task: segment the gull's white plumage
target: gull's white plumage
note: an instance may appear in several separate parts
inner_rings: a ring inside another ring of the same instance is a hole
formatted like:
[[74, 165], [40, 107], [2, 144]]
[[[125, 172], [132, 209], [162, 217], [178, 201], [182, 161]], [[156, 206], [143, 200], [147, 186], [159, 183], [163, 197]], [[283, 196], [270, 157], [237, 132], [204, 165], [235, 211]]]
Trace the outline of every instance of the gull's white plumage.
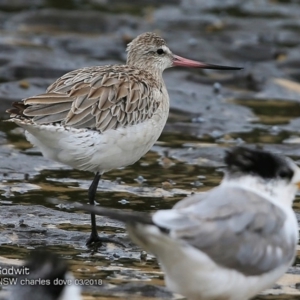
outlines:
[[[235, 300], [249, 299], [261, 291], [270, 287], [278, 280], [292, 263], [294, 258], [277, 268], [262, 275], [256, 276], [245, 276], [239, 272], [221, 267], [212, 260], [209, 256], [189, 245], [171, 237], [164, 235], [154, 226], [142, 226], [131, 227], [129, 224], [128, 229], [130, 235], [136, 243], [141, 244], [141, 236], [147, 236], [147, 245], [143, 246], [156, 255], [165, 274], [166, 285], [173, 291], [184, 295], [189, 299], [195, 300], [197, 299], [214, 300], [218, 299]], [[287, 190], [285, 196], [279, 188], [278, 197], [272, 198], [269, 194], [254, 187], [251, 188], [252, 179], [251, 177], [241, 182], [228, 182], [226, 179], [222, 184], [230, 186], [252, 190], [253, 193], [264, 197], [268, 201], [272, 202], [282, 209], [285, 213], [287, 217], [284, 226], [284, 231], [286, 236], [290, 243], [297, 244], [298, 238], [298, 225], [296, 217], [292, 209], [285, 204], [283, 206], [280, 200], [289, 198], [289, 202], [293, 199], [286, 196], [290, 193]], [[171, 221], [173, 210], [159, 211], [153, 215], [154, 223], [163, 227]], [[191, 211], [194, 210], [194, 206], [190, 206]], [[300, 173], [298, 179], [300, 182]]]
[[173, 209], [156, 211], [152, 216], [145, 214], [124, 212], [78, 205], [89, 211], [126, 222], [129, 235], [136, 243], [156, 256], [165, 274], [165, 280], [168, 288], [193, 300], [199, 299], [206, 300], [245, 300], [251, 298], [261, 291], [268, 288], [280, 278], [292, 263], [294, 259], [298, 240], [298, 225], [296, 217], [292, 209], [292, 203], [300, 182], [300, 170], [292, 160], [283, 157], [262, 151], [248, 149], [238, 147], [229, 152], [225, 159], [227, 166], [227, 172], [221, 184], [217, 187], [206, 193], [188, 197], [175, 205]]
[[[207, 255], [190, 246], [161, 234], [157, 228], [153, 226], [138, 226], [133, 229], [127, 225], [128, 232], [131, 238], [138, 244], [154, 254], [155, 254], [164, 273], [166, 286], [172, 291], [183, 295], [190, 300], [196, 300], [200, 299], [207, 300], [246, 300], [256, 295], [260, 292], [272, 286], [286, 271], [291, 264], [293, 260], [272, 271], [260, 276], [245, 276], [236, 271], [221, 267], [217, 264]], [[147, 246], [141, 243], [141, 236], [147, 236]], [[149, 247], [150, 243], [154, 247]]]

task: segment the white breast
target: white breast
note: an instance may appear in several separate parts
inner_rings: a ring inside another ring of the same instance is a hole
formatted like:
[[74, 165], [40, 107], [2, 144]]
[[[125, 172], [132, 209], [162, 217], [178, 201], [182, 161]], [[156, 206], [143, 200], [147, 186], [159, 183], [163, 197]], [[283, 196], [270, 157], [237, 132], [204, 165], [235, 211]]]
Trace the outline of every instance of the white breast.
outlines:
[[78, 129], [56, 125], [42, 125], [26, 124], [19, 122], [20, 125], [26, 129], [26, 136], [29, 141], [40, 149], [44, 156], [51, 159], [71, 166], [78, 169], [103, 173], [112, 169], [123, 167], [132, 164], [138, 160], [146, 153], [147, 153], [159, 137], [165, 125], [168, 116], [169, 106], [169, 101], [165, 102], [161, 106], [157, 111], [150, 119], [141, 123], [123, 128], [119, 128], [115, 130], [110, 130], [100, 133], [96, 130], [82, 129]]

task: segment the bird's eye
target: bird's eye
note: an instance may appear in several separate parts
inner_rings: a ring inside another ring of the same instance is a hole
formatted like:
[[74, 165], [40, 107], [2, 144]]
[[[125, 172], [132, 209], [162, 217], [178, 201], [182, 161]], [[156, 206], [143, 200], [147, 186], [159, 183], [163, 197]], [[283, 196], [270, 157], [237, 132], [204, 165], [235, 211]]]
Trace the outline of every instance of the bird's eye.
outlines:
[[283, 170], [279, 171], [278, 175], [280, 178], [287, 179], [291, 179], [293, 177], [293, 173], [295, 173], [291, 170]]
[[165, 53], [163, 49], [161, 49], [161, 48], [157, 50], [157, 54], [161, 55]]

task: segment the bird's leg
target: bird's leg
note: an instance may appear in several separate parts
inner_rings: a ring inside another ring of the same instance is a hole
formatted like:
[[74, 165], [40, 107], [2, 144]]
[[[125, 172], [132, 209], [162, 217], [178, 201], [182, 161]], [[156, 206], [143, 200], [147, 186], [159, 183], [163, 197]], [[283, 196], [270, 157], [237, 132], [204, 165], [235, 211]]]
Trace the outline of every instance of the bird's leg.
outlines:
[[[95, 198], [97, 190], [98, 184], [101, 178], [101, 176], [99, 172], [97, 172], [90, 186], [88, 192], [90, 206], [95, 204]], [[94, 213], [91, 213], [91, 234], [89, 238], [86, 243], [88, 246], [94, 243], [101, 242], [97, 231], [96, 224], [96, 218]]]
[[[104, 243], [110, 242], [124, 246], [123, 244], [107, 237], [99, 237], [97, 230], [96, 223], [96, 218], [94, 213], [91, 213], [91, 234], [86, 243], [87, 246], [91, 246], [95, 244], [101, 246], [103, 242]], [[97, 172], [94, 178], [92, 183], [89, 188], [88, 193], [90, 206], [95, 204], [95, 198], [97, 190], [98, 184], [101, 178], [101, 173]]]

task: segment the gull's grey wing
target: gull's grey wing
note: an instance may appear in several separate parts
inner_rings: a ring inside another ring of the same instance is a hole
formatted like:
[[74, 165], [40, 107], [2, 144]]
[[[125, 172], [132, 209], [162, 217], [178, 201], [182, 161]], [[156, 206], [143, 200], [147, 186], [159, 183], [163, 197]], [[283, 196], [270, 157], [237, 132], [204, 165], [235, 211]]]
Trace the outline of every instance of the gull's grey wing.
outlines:
[[286, 236], [284, 230], [283, 226], [287, 216], [281, 209], [262, 197], [249, 191], [238, 188], [230, 188], [218, 187], [207, 193], [205, 197], [201, 196], [198, 202], [196, 200], [197, 195], [192, 196], [192, 200], [187, 199], [175, 209], [159, 211], [153, 215], [153, 220], [156, 225], [168, 229], [172, 237], [182, 240], [207, 254], [213, 261], [222, 266], [235, 269], [246, 275], [259, 275], [269, 271], [277, 267], [283, 263], [288, 263], [293, 258], [295, 251], [295, 239]]

